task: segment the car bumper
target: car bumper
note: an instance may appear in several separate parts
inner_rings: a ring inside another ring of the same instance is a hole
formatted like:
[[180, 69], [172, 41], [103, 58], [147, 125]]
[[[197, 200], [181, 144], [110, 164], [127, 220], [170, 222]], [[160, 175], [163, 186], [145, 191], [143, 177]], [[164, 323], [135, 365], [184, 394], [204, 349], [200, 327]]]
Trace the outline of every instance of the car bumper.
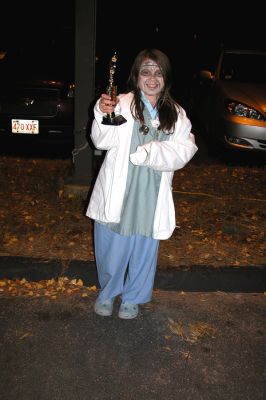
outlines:
[[219, 133], [219, 136], [227, 147], [234, 148], [245, 151], [255, 151], [266, 152], [266, 122], [262, 121], [262, 122], [259, 121], [257, 125], [252, 124], [248, 123], [241, 123], [239, 118], [233, 120], [228, 119], [221, 121], [217, 129]]
[[65, 123], [63, 122], [57, 123], [49, 121], [43, 121], [39, 119], [39, 133], [35, 134], [13, 133], [11, 127], [11, 119], [0, 122], [0, 140], [20, 141], [24, 141], [47, 142], [58, 142], [71, 141], [73, 136], [74, 128], [74, 124], [69, 122]]

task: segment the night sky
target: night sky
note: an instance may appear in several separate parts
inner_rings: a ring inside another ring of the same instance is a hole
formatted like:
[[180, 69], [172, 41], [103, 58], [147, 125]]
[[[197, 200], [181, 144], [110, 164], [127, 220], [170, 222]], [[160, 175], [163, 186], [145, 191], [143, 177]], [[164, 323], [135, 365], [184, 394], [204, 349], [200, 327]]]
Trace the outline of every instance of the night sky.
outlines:
[[[160, 2], [135, 0], [131, 2], [124, 1], [97, 0], [96, 38], [96, 55], [98, 59], [96, 66], [96, 81], [107, 79], [109, 59], [116, 50], [118, 57], [116, 77], [122, 91], [132, 63], [137, 53], [145, 47], [156, 47], [167, 53], [173, 65], [174, 77], [177, 87], [191, 78], [198, 69], [210, 67], [216, 59], [218, 52], [222, 45], [233, 47], [249, 47], [266, 49], [264, 15], [259, 4], [253, 2], [243, 7], [243, 3], [229, 1], [215, 2], [210, 6], [201, 2], [174, 2], [174, 0], [164, 0]], [[27, 1], [18, 3], [6, 2], [5, 9], [5, 18], [1, 21], [0, 32], [0, 49], [6, 46], [10, 48], [27, 47], [33, 51], [47, 51], [47, 58], [51, 49], [60, 49], [58, 55], [68, 63], [73, 63], [75, 22], [75, 0], [64, 1], [60, 0], [55, 1], [47, 0], [45, 1]], [[37, 46], [33, 44], [33, 39], [38, 41]]]
[[215, 63], [221, 47], [246, 47], [266, 49], [264, 14], [256, 2], [247, 6], [231, 1], [215, 2], [211, 5], [192, 2], [175, 2], [171, 0], [164, 0], [159, 3], [152, 1], [135, 0], [135, 2], [98, 0], [97, 29], [97, 54], [100, 59], [98, 66], [99, 75], [108, 67], [108, 59], [115, 50], [118, 54], [118, 60], [116, 76], [122, 89], [128, 75], [130, 67], [137, 53], [145, 47], [155, 47], [167, 53], [173, 65], [174, 77], [174, 91], [183, 90], [183, 86], [201, 69], [211, 68]]

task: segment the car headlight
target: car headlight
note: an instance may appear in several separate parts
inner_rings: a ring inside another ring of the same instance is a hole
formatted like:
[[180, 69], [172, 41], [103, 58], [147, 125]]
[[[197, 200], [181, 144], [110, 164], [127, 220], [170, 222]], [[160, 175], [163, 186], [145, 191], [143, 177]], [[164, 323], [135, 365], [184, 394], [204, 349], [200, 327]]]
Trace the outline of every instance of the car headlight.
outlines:
[[242, 103], [236, 101], [230, 100], [226, 100], [226, 107], [229, 113], [237, 116], [258, 120], [265, 120], [265, 117], [259, 112], [255, 109], [248, 106]]

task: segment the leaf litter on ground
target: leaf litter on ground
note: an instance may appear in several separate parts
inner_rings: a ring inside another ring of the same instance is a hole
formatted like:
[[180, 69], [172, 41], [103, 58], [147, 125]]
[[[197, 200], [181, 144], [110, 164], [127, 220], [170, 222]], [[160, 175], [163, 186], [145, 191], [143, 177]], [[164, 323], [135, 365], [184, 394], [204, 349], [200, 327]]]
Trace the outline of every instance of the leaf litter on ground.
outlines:
[[[206, 265], [218, 268], [224, 266], [264, 266], [266, 249], [265, 240], [266, 232], [265, 203], [266, 199], [265, 166], [227, 166], [221, 163], [202, 165], [189, 164], [174, 174], [173, 191], [176, 213], [176, 229], [170, 239], [160, 241], [158, 264], [159, 268], [200, 265]], [[33, 257], [49, 259], [94, 261], [93, 232], [93, 221], [86, 217], [85, 212], [92, 184], [88, 182], [86, 199], [75, 193], [68, 193], [65, 184], [73, 172], [73, 164], [71, 159], [25, 159], [17, 157], [0, 157], [0, 216], [1, 220], [0, 255]]]

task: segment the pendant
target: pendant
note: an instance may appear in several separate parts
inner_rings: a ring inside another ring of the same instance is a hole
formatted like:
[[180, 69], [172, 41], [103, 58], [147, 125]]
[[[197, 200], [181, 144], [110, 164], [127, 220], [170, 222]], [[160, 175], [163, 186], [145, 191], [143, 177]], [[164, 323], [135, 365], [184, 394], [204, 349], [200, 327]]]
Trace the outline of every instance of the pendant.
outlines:
[[147, 125], [143, 125], [139, 128], [139, 132], [144, 133], [142, 134], [147, 135], [149, 131], [149, 127]]

